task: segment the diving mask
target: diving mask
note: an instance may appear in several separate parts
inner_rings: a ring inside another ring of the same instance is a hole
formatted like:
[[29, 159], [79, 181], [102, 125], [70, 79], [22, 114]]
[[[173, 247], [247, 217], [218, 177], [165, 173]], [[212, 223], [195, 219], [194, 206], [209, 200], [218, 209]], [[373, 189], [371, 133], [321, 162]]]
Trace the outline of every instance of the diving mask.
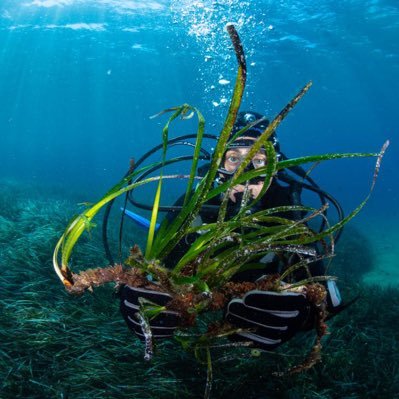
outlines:
[[[243, 162], [247, 155], [249, 151], [249, 147], [236, 147], [230, 149], [226, 151], [224, 158], [224, 168], [227, 172], [234, 173]], [[266, 165], [266, 156], [265, 151], [262, 149], [255, 154], [251, 161], [245, 169], [257, 169]]]
[[[237, 170], [243, 162], [251, 148], [243, 142], [245, 140], [240, 140], [239, 139], [240, 143], [236, 142], [232, 143], [233, 145], [228, 148], [224, 156], [222, 164], [218, 171], [220, 175], [218, 181], [223, 182], [232, 177]], [[265, 150], [262, 148], [257, 152], [245, 168], [244, 172], [263, 167], [266, 165], [266, 157]], [[255, 178], [256, 179], [251, 179], [250, 183], [254, 184], [263, 179], [264, 175], [262, 175]], [[252, 143], [253, 146], [253, 140]]]

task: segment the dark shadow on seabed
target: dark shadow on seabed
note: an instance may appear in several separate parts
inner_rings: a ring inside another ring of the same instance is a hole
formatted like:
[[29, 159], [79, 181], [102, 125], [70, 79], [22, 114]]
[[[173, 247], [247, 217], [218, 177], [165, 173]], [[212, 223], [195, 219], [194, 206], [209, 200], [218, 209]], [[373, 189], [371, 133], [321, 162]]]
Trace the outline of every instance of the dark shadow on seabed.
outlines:
[[[113, 296], [113, 287], [104, 287], [78, 298], [67, 296], [53, 272], [51, 261], [52, 250], [67, 221], [78, 211], [76, 198], [50, 190], [5, 182], [1, 185], [0, 202], [0, 398], [71, 398], [75, 399], [114, 398], [202, 398], [205, 382], [205, 369], [196, 363], [194, 357], [180, 350], [177, 344], [170, 342], [158, 346], [156, 355], [151, 363], [144, 363], [142, 346], [128, 331], [118, 311], [118, 302]], [[313, 333], [303, 334], [274, 353], [264, 353], [257, 357], [251, 357], [247, 350], [218, 350], [213, 353], [215, 381], [212, 398], [356, 398], [399, 398], [399, 324], [397, 317], [399, 310], [399, 290], [357, 284], [363, 271], [372, 265], [373, 255], [372, 244], [357, 230], [347, 227], [338, 248], [331, 271], [338, 274], [348, 297], [360, 293], [360, 299], [348, 309], [329, 322], [331, 334], [324, 338], [323, 362], [305, 373], [281, 378], [271, 376], [274, 371], [282, 371], [300, 362], [308, 352], [313, 342]], [[105, 262], [97, 228], [83, 240], [73, 261], [88, 267], [101, 265]]]
[[375, 252], [373, 248], [371, 240], [357, 227], [347, 225], [344, 228], [339, 242], [336, 247], [336, 255], [333, 260], [329, 273], [333, 274], [343, 281], [352, 281], [357, 282], [361, 281], [362, 276], [372, 270], [375, 264]]

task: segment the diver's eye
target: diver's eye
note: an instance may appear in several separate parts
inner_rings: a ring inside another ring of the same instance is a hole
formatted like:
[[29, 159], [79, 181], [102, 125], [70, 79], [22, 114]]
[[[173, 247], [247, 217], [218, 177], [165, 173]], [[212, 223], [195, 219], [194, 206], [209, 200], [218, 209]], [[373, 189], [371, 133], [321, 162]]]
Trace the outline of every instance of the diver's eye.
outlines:
[[234, 164], [237, 163], [241, 162], [240, 161], [240, 158], [239, 157], [234, 155], [230, 155], [229, 157], [228, 155], [227, 161]]
[[252, 161], [253, 164], [255, 168], [257, 168], [265, 166], [266, 162], [265, 158], [254, 158]]

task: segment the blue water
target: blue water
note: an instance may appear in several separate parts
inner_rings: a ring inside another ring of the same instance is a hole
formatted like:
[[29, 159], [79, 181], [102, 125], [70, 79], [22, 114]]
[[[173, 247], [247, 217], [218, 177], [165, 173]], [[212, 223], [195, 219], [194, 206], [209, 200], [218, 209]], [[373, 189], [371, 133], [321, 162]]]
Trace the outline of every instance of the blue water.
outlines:
[[[398, 131], [399, 55], [399, 9], [397, 0], [306, 1], [217, 1], [25, 0], [2, 0], [0, 7], [0, 91], [1, 162], [0, 177], [48, 185], [57, 184], [77, 189], [90, 188], [94, 199], [122, 176], [127, 168], [130, 157], [137, 157], [161, 140], [161, 128], [166, 118], [148, 119], [151, 115], [171, 106], [187, 103], [197, 106], [207, 119], [207, 132], [218, 134], [226, 115], [236, 69], [236, 61], [224, 27], [227, 22], [235, 22], [245, 48], [248, 64], [248, 82], [242, 109], [252, 109], [270, 116], [275, 115], [307, 81], [314, 81], [311, 90], [280, 127], [278, 133], [283, 150], [291, 157], [326, 152], [378, 151], [385, 140], [390, 138], [392, 143], [384, 160], [378, 184], [366, 212], [397, 215], [399, 185], [396, 171], [399, 153], [396, 139]], [[366, 196], [372, 175], [374, 159], [330, 162], [316, 169], [313, 174], [324, 188], [336, 194], [348, 211]], [[194, 131], [194, 124], [179, 123], [170, 134], [175, 135]], [[232, 83], [225, 85], [217, 83], [223, 78]]]

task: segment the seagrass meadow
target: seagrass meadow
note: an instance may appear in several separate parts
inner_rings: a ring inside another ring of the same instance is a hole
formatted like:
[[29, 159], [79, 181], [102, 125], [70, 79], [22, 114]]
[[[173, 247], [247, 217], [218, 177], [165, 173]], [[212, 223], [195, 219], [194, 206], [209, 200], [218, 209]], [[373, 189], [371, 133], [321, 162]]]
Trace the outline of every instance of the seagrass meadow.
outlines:
[[[1, 183], [0, 235], [1, 255], [0, 284], [0, 398], [185, 398], [202, 397], [206, 370], [189, 353], [179, 350], [179, 345], [171, 341], [157, 345], [155, 355], [150, 363], [143, 362], [143, 346], [128, 330], [119, 313], [118, 302], [111, 285], [97, 288], [93, 294], [87, 293], [82, 297], [72, 297], [59, 288], [59, 282], [52, 270], [52, 249], [72, 214], [79, 211], [80, 194], [74, 194], [58, 189], [6, 180]], [[348, 309], [328, 322], [330, 334], [323, 338], [322, 362], [305, 372], [285, 377], [274, 377], [273, 372], [285, 370], [305, 357], [314, 340], [313, 333], [303, 333], [273, 353], [252, 353], [244, 348], [226, 348], [214, 349], [213, 359], [214, 377], [213, 398], [361, 398], [398, 398], [399, 384], [399, 363], [397, 317], [399, 306], [399, 290], [361, 283], [363, 274], [376, 268], [378, 262], [373, 245], [352, 225], [344, 232], [332, 267], [340, 280], [346, 299], [358, 295], [359, 299]], [[78, 250], [77, 261], [82, 264], [100, 264], [106, 262], [101, 249], [99, 233], [94, 229], [92, 235], [84, 238]], [[353, 252], [363, 253], [354, 263]]]

